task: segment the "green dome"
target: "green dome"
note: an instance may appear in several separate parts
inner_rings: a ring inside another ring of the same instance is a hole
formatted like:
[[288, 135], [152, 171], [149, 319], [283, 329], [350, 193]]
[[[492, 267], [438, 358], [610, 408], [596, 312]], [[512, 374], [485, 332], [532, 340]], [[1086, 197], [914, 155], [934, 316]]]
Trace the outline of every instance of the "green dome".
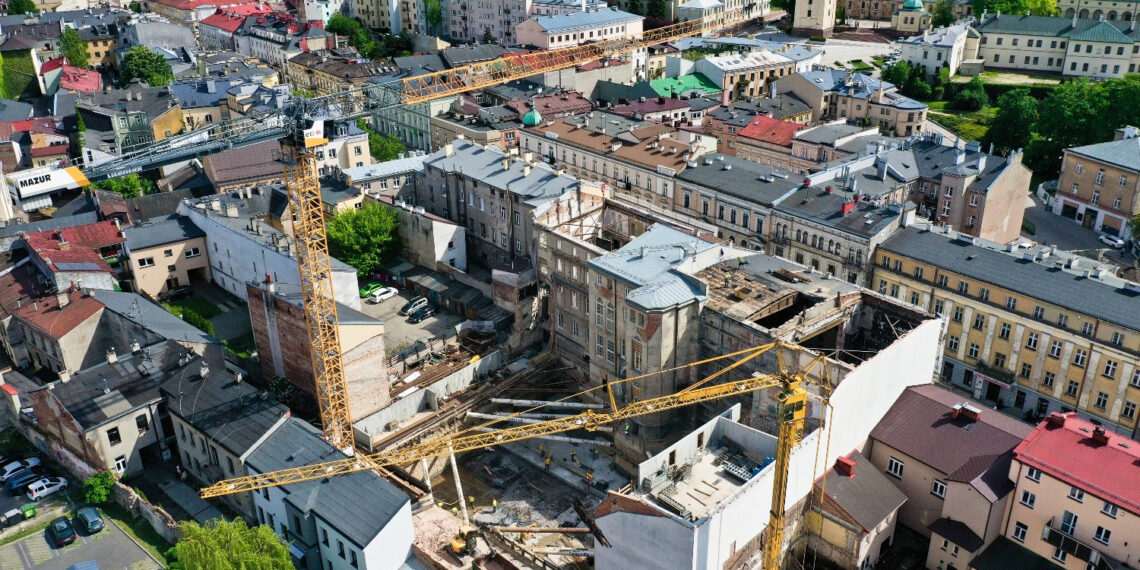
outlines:
[[922, 0], [906, 0], [902, 7], [903, 10], [921, 11], [925, 9]]
[[522, 118], [522, 122], [524, 126], [531, 127], [539, 125], [543, 119], [540, 114], [533, 106]]

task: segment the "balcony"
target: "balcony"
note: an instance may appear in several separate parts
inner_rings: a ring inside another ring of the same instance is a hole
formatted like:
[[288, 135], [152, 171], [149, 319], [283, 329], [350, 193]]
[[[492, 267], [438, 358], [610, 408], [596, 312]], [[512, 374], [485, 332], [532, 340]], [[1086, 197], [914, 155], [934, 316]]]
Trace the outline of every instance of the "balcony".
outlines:
[[1095, 547], [1081, 541], [1060, 529], [1060, 524], [1054, 516], [1043, 529], [1042, 540], [1066, 553], [1079, 559], [1088, 562], [1088, 568], [1094, 568], [1098, 570], [1110, 570], [1122, 567], [1119, 562], [1105, 555]]
[[1015, 377], [1013, 372], [1004, 368], [999, 368], [989, 363], [980, 360], [975, 365], [976, 371], [980, 374], [1005, 384], [1010, 385], [1015, 384]]

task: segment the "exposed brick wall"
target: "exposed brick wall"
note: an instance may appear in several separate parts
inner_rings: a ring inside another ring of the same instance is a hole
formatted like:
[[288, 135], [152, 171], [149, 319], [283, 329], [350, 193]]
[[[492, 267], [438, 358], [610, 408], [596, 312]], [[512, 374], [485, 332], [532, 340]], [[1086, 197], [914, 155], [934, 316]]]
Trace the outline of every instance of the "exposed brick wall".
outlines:
[[62, 446], [90, 465], [102, 466], [106, 464], [105, 460], [101, 457], [95, 447], [89, 444], [81, 427], [56, 398], [52, 396], [50, 390], [39, 390], [28, 394], [27, 399], [34, 411], [37, 422], [34, 427], [51, 441], [53, 445]]

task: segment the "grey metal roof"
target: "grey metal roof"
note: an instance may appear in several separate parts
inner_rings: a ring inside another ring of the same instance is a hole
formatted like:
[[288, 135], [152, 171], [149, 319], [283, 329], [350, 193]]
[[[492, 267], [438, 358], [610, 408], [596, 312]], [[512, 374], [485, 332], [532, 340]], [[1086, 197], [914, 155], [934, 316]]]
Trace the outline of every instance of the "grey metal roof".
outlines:
[[10, 121], [23, 120], [32, 117], [34, 110], [34, 105], [18, 101], [4, 99], [0, 99], [0, 121]]
[[[366, 547], [410, 500], [406, 495], [374, 472], [363, 471], [344, 475], [282, 486], [281, 489], [288, 493], [286, 500], [303, 512], [312, 512], [360, 548]], [[296, 418], [290, 418], [265, 439], [246, 459], [246, 464], [252, 469], [261, 473], [343, 458], [342, 454], [322, 439], [315, 428]], [[391, 553], [402, 557], [405, 553]]]
[[180, 374], [164, 381], [161, 387], [169, 411], [181, 418], [235, 455], [242, 456], [290, 413], [287, 407], [275, 401], [271, 396], [246, 383], [237, 381], [236, 377], [225, 369], [224, 359], [220, 356], [208, 361], [208, 373], [204, 379], [200, 374], [200, 365], [190, 365]]
[[[359, 311], [338, 302], [337, 309], [338, 321], [342, 324], [378, 324], [382, 322]], [[297, 307], [302, 307], [302, 296], [298, 285], [287, 283], [277, 283], [275, 296]]]
[[936, 520], [928, 526], [929, 530], [949, 540], [956, 545], [961, 547], [971, 553], [975, 552], [985, 544], [984, 539], [972, 531], [969, 526], [962, 522], [943, 517]]
[[184, 342], [218, 344], [218, 340], [184, 321], [153, 302], [135, 293], [92, 289], [89, 294], [110, 310], [166, 339]]
[[618, 250], [596, 258], [589, 262], [591, 267], [638, 287], [626, 295], [627, 301], [647, 309], [660, 309], [689, 303], [706, 297], [702, 283], [694, 277], [674, 270], [675, 266], [686, 260], [689, 256], [719, 246], [667, 226], [657, 224]]
[[973, 24], [973, 28], [983, 33], [994, 33], [1067, 38], [1077, 40], [1116, 43], [1131, 43], [1140, 37], [1140, 30], [1131, 29], [1131, 22], [1124, 20], [1107, 20], [1103, 22], [1097, 19], [1078, 19], [1074, 27], [1072, 18], [1037, 16], [1019, 16], [1004, 14], [999, 17], [995, 14], [990, 14], [984, 20]]
[[1060, 570], [1064, 568], [1058, 565], [1023, 546], [1005, 537], [1000, 535], [984, 550], [970, 562], [970, 567], [979, 570], [1006, 570], [1014, 568], [1021, 570]]
[[921, 45], [936, 47], [953, 47], [961, 37], [967, 34], [969, 26], [965, 24], [942, 27], [927, 31], [922, 34], [898, 40], [898, 43]]
[[504, 157], [502, 150], [494, 146], [485, 147], [472, 143], [457, 140], [452, 144], [454, 151], [452, 156], [446, 156], [446, 149], [442, 149], [429, 156], [424, 164], [450, 172], [461, 172], [465, 176], [497, 189], [508, 191], [523, 198], [554, 198], [577, 186], [577, 180], [569, 176], [556, 174], [544, 163], [535, 164], [528, 175], [524, 175], [524, 161], [512, 160], [508, 169], [504, 170], [502, 164]]
[[[827, 471], [824, 482], [827, 495], [862, 526], [867, 531], [876, 528], [908, 499], [906, 495], [900, 490], [864, 456], [856, 451], [846, 456], [855, 462], [855, 477], [849, 477], [839, 472], [833, 467]], [[817, 483], [817, 489], [821, 486]]]
[[206, 79], [204, 80], [193, 80], [176, 82], [170, 85], [170, 90], [183, 108], [195, 108], [216, 106], [227, 99], [227, 91], [232, 87], [244, 83], [244, 79]]
[[439, 55], [445, 64], [452, 68], [478, 62], [486, 61], [498, 58], [502, 56], [510, 50], [496, 44], [484, 44], [482, 45], [460, 46], [446, 48], [441, 51]]
[[866, 238], [877, 235], [891, 225], [896, 223], [900, 213], [897, 209], [890, 207], [879, 207], [863, 201], [857, 202], [853, 211], [843, 216], [841, 209], [844, 202], [850, 198], [842, 193], [827, 193], [826, 187], [804, 187], [791, 194], [775, 206], [776, 210], [849, 233]]
[[541, 16], [533, 18], [543, 30], [549, 33], [617, 24], [644, 19], [640, 16], [621, 11], [613, 7], [596, 11], [578, 12], [549, 16]]
[[808, 142], [827, 144], [834, 144], [836, 139], [852, 135], [868, 130], [868, 128], [852, 123], [829, 123], [797, 132], [794, 138]]
[[695, 166], [689, 166], [677, 175], [678, 179], [690, 184], [702, 187], [714, 192], [727, 194], [753, 203], [770, 206], [797, 187], [802, 179], [790, 175], [787, 171], [734, 157], [711, 153], [703, 156], [695, 161]]
[[[791, 94], [780, 93], [773, 97], [769, 97], [753, 99], [747, 104], [758, 112], [768, 114], [773, 118], [780, 119], [810, 112], [811, 108], [807, 105]], [[738, 102], [738, 108], [750, 108]]]
[[1066, 149], [1066, 152], [1070, 152], [1132, 171], [1140, 171], [1140, 138], [1130, 138], [1106, 142]]
[[423, 164], [428, 155], [418, 154], [413, 156], [372, 164], [367, 166], [344, 169], [343, 174], [355, 183], [393, 176], [415, 173], [421, 173], [423, 169]]
[[135, 225], [123, 230], [125, 240], [127, 247], [133, 250], [143, 249], [165, 244], [178, 242], [204, 236], [204, 232], [185, 216], [171, 215]]
[[1140, 293], [1057, 268], [1044, 265], [955, 239], [943, 234], [911, 226], [896, 233], [879, 246], [884, 251], [899, 254], [992, 285], [1012, 290], [1047, 303], [1062, 307], [1136, 331], [1140, 331]]
[[437, 54], [425, 54], [423, 55], [396, 57], [392, 60], [398, 68], [402, 70], [410, 70], [418, 68], [425, 68], [434, 71], [441, 71], [447, 69], [447, 66], [441, 57]]
[[621, 101], [637, 101], [640, 97], [655, 98], [659, 95], [652, 87], [649, 81], [642, 81], [629, 85], [608, 80], [599, 80], [596, 84], [591, 97], [597, 101], [604, 101], [616, 104]]
[[12, 237], [22, 232], [29, 234], [45, 231], [74, 227], [100, 222], [97, 212], [85, 212], [80, 214], [58, 218], [54, 218], [32, 222], [11, 224], [0, 228], [0, 237]]
[[358, 196], [362, 193], [360, 190], [348, 185], [341, 181], [333, 179], [325, 179], [320, 181], [321, 191], [321, 200], [326, 204], [330, 204], [334, 205]]

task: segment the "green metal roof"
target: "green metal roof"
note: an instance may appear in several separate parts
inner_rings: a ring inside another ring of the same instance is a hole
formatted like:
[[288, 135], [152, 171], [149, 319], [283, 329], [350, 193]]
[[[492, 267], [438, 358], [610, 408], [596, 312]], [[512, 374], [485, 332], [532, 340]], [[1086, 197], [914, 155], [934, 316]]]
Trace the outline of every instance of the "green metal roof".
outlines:
[[695, 73], [673, 78], [654, 79], [650, 83], [652, 87], [658, 95], [667, 97], [674, 93], [685, 93], [691, 90], [699, 90], [703, 91], [707, 94], [716, 94], [722, 92], [722, 89], [705, 76], [699, 73]]
[[973, 28], [985, 34], [1008, 34], [1067, 38], [1077, 41], [1085, 41], [1115, 43], [1134, 43], [1140, 36], [1140, 29], [1130, 30], [1131, 22], [1122, 20], [1103, 21], [1092, 19], [1077, 19], [1075, 27], [1071, 18], [1037, 16], [989, 15], [981, 22], [974, 23]]
[[1097, 42], [1119, 43], [1132, 44], [1133, 40], [1112, 25], [1106, 22], [1099, 22], [1094, 26], [1086, 30], [1070, 35], [1070, 39], [1075, 40]]

